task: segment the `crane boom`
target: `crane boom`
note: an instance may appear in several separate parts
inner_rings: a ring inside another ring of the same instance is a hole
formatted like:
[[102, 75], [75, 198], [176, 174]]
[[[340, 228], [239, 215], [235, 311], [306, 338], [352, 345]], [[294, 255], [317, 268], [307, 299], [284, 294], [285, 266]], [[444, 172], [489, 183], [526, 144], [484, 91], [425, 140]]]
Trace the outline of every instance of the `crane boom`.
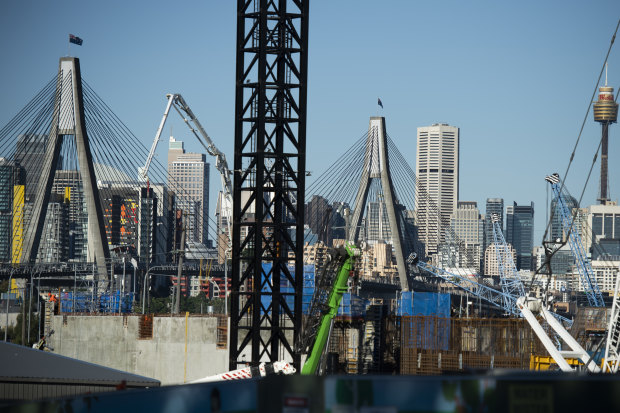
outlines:
[[345, 243], [344, 247], [334, 252], [340, 256], [334, 259], [338, 266], [337, 272], [334, 280], [330, 280], [331, 287], [328, 293], [325, 297], [321, 297], [324, 293], [319, 289], [315, 290], [315, 294], [310, 312], [310, 317], [316, 312], [320, 313], [318, 325], [314, 328], [309, 329], [306, 333], [310, 335], [313, 342], [309, 349], [309, 355], [301, 370], [301, 375], [312, 375], [317, 374], [321, 358], [327, 345], [333, 319], [337, 314], [343, 294], [347, 291], [347, 282], [353, 266], [354, 259], [361, 255], [361, 251], [353, 244]]
[[215, 157], [215, 166], [220, 174], [223, 195], [222, 210], [222, 214], [225, 219], [228, 230], [228, 234], [231, 234], [230, 227], [232, 216], [232, 192], [231, 173], [224, 153], [219, 150], [206, 132], [181, 94], [166, 94], [168, 101], [154, 140], [146, 160], [144, 167], [139, 168], [139, 176], [142, 181], [148, 181], [148, 172], [163, 130], [166, 121], [169, 115], [171, 106], [177, 111], [191, 131], [205, 149], [209, 155]]
[[556, 207], [557, 211], [560, 215], [563, 229], [568, 234], [570, 249], [573, 255], [580, 277], [585, 292], [590, 306], [595, 307], [604, 307], [604, 301], [600, 290], [597, 284], [590, 261], [586, 254], [578, 228], [574, 225], [572, 215], [568, 208], [567, 204], [560, 185], [560, 179], [559, 174], [555, 173], [546, 177], [545, 180], [550, 183], [554, 194], [557, 200]]
[[[500, 284], [504, 293], [511, 297], [522, 297], [526, 295], [525, 289], [519, 274], [514, 263], [513, 259], [501, 229], [499, 222], [499, 214], [492, 214], [491, 218], [494, 241], [499, 266], [500, 280]], [[503, 303], [506, 307], [515, 305], [517, 303], [512, 299]]]
[[620, 366], [620, 295], [620, 276], [617, 276], [614, 292], [614, 296], [610, 318], [607, 335], [606, 349], [605, 351], [603, 369], [604, 372], [617, 373]]

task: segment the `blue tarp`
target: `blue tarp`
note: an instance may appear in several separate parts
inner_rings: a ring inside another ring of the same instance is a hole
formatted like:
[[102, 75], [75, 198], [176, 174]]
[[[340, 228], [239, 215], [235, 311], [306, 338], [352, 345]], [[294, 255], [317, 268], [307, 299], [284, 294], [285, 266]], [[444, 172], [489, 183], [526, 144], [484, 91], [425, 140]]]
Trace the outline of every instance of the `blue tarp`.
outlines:
[[96, 297], [97, 302], [93, 303], [93, 298], [91, 294], [85, 293], [77, 293], [74, 300], [73, 292], [66, 292], [60, 294], [61, 307], [60, 311], [64, 313], [85, 312], [89, 312], [93, 311], [105, 313], [132, 313], [133, 293], [121, 293], [119, 290], [109, 294], [103, 294], [97, 299]]
[[425, 319], [407, 320], [401, 320], [401, 322], [406, 322], [415, 323], [415, 328], [411, 327], [408, 331], [415, 332], [416, 338], [411, 337], [406, 341], [412, 344], [415, 343], [416, 348], [439, 350], [447, 350], [449, 344], [450, 318], [450, 307], [451, 303], [449, 294], [441, 293], [419, 292], [403, 292], [397, 306], [397, 315], [404, 316], [425, 316]]
[[366, 315], [366, 308], [369, 302], [369, 301], [358, 296], [350, 293], [344, 293], [338, 311], [338, 316], [363, 317]]
[[434, 316], [446, 318], [450, 317], [450, 295], [445, 293], [417, 292], [412, 292], [403, 292], [397, 306], [397, 315], [402, 316]]
[[[315, 269], [314, 265], [304, 265], [302, 301], [302, 312], [307, 314], [314, 293], [315, 283]], [[280, 289], [281, 293], [286, 294], [285, 301], [290, 309], [294, 312], [294, 286], [292, 286], [289, 280], [281, 273], [280, 280]], [[270, 292], [272, 284], [271, 275], [272, 263], [262, 263], [263, 277], [263, 283], [262, 292]], [[268, 308], [271, 303], [271, 297], [267, 295], [263, 295], [261, 298], [261, 303], [263, 308]], [[294, 277], [294, 266], [290, 265], [287, 268]], [[269, 275], [270, 279], [265, 283], [266, 279]], [[260, 313], [265, 313], [262, 308]]]

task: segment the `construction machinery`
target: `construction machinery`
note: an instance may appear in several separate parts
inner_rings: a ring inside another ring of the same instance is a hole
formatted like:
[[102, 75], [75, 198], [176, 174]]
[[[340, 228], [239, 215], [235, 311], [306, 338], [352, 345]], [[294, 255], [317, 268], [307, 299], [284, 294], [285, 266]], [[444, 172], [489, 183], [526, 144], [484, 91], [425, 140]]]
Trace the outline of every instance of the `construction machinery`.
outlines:
[[557, 200], [556, 207], [557, 211], [560, 215], [563, 229], [568, 239], [570, 247], [588, 302], [591, 307], [604, 307], [604, 302], [602, 294], [597, 284], [590, 261], [586, 253], [584, 244], [580, 235], [580, 229], [576, 224], [572, 214], [567, 205], [564, 193], [566, 191], [561, 184], [559, 174], [555, 173], [544, 178], [551, 186], [553, 192]]
[[612, 373], [617, 373], [620, 366], [620, 300], [619, 296], [620, 290], [620, 276], [617, 276], [614, 292], [614, 296], [608, 329], [606, 346], [603, 363], [603, 372]]
[[220, 175], [222, 187], [222, 216], [225, 220], [229, 234], [231, 233], [230, 226], [232, 215], [232, 194], [231, 171], [228, 166], [224, 153], [219, 150], [204, 129], [183, 97], [179, 94], [166, 94], [168, 101], [164, 113], [144, 166], [139, 169], [139, 175], [141, 180], [145, 182], [149, 182], [148, 172], [164, 127], [170, 111], [172, 107], [177, 111], [196, 138], [205, 149], [209, 155], [215, 157], [215, 166]]
[[296, 369], [286, 361], [277, 361], [272, 363], [261, 363], [255, 367], [248, 367], [206, 377], [190, 382], [190, 384], [220, 381], [230, 381], [264, 377], [268, 375], [291, 375], [295, 373]]
[[[342, 246], [330, 251], [329, 256], [316, 285], [308, 316], [304, 325], [300, 347], [296, 350], [309, 354], [301, 370], [301, 375], [314, 375], [319, 373], [321, 362], [327, 346], [334, 319], [337, 314], [343, 295], [348, 290], [348, 282], [353, 270], [354, 260], [361, 255], [361, 250], [354, 245], [347, 242]], [[274, 374], [287, 375], [294, 374], [297, 370], [287, 362], [282, 360], [271, 363], [261, 363], [255, 367], [248, 367], [206, 377], [192, 382], [196, 383], [216, 381], [247, 379], [261, 377]]]
[[[500, 219], [498, 214], [492, 214], [491, 218], [494, 241], [499, 266], [500, 282], [503, 292], [512, 297], [522, 297], [526, 295], [525, 289], [523, 283], [514, 263], [512, 255], [502, 232], [499, 221]], [[505, 303], [506, 306], [515, 304], [511, 301]]]
[[354, 260], [361, 255], [361, 250], [351, 243], [347, 242], [339, 248], [332, 250], [329, 258], [315, 287], [315, 290], [306, 321], [304, 325], [300, 351], [307, 352], [308, 356], [301, 370], [301, 375], [313, 375], [319, 373], [322, 358], [327, 346], [334, 319], [337, 314], [343, 295], [347, 290], [349, 278], [352, 274]]

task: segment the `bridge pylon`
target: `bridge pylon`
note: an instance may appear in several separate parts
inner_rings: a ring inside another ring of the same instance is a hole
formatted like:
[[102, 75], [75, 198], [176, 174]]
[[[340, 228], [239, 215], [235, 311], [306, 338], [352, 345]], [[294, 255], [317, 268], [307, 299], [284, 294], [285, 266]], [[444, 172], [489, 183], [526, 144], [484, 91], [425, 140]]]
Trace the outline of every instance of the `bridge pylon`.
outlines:
[[97, 185], [85, 120], [79, 59], [74, 57], [61, 57], [60, 61], [55, 95], [53, 116], [40, 177], [38, 181], [36, 194], [24, 240], [21, 263], [35, 263], [48, 205], [62, 145], [66, 136], [74, 136], [80, 175], [82, 182], [88, 217], [87, 248], [87, 257], [89, 262], [97, 262], [97, 280], [100, 289], [106, 287], [108, 278], [105, 261], [109, 258], [109, 252], [104, 225], [103, 216]]
[[[401, 214], [397, 210], [397, 205], [393, 183], [390, 172], [385, 121], [385, 117], [370, 117], [363, 169], [359, 188], [354, 203], [352, 215], [347, 232], [349, 241], [354, 242], [362, 241], [360, 234], [360, 230], [368, 200], [369, 191], [373, 180], [379, 180], [382, 192], [382, 200], [379, 211], [379, 221], [383, 219], [383, 206], [386, 210], [391, 234], [392, 245], [396, 260], [400, 283], [402, 291], [410, 290], [404, 251], [405, 240], [403, 236], [404, 229]], [[380, 230], [379, 237], [383, 236]]]

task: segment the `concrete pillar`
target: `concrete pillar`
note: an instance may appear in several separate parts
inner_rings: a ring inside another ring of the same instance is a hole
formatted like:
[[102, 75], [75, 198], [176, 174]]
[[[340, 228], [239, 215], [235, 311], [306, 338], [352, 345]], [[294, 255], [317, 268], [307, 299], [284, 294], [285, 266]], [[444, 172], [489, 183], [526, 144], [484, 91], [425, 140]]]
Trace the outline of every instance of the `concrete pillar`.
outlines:
[[54, 114], [47, 147], [42, 174], [39, 180], [37, 194], [26, 234], [22, 259], [22, 263], [35, 262], [55, 173], [55, 169], [63, 141], [64, 135], [75, 135], [79, 168], [84, 190], [84, 197], [88, 213], [88, 261], [97, 263], [98, 273], [97, 280], [101, 287], [107, 287], [108, 276], [106, 269], [106, 261], [109, 257], [108, 245], [104, 229], [102, 209], [99, 197], [85, 121], [79, 59], [71, 57], [64, 57], [60, 59]]

